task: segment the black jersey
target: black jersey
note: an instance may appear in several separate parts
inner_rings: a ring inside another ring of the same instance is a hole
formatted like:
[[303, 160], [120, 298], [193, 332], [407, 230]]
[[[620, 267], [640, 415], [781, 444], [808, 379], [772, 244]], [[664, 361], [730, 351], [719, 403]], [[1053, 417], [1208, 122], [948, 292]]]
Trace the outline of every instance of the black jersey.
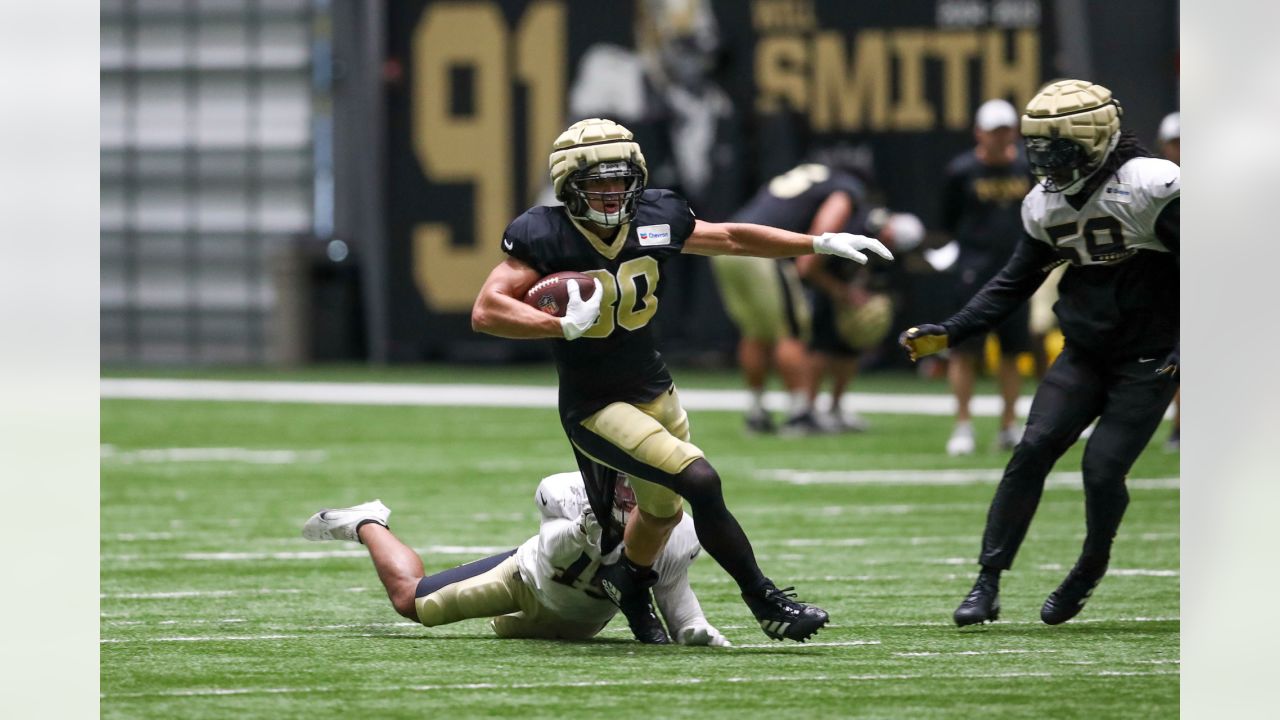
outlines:
[[812, 221], [821, 205], [832, 193], [845, 192], [854, 200], [854, 219], [865, 214], [866, 189], [862, 182], [854, 176], [818, 163], [806, 163], [774, 178], [757, 192], [755, 196], [733, 216], [732, 221], [765, 225], [801, 233], [807, 233]]
[[1005, 166], [991, 166], [980, 162], [972, 150], [954, 158], [947, 168], [942, 203], [941, 227], [955, 238], [960, 248], [957, 266], [961, 271], [970, 270], [975, 274], [974, 282], [980, 284], [989, 279], [1009, 258], [1023, 233], [1020, 209], [1022, 200], [1033, 187], [1029, 165], [1020, 152], [1012, 164]]
[[[842, 192], [848, 194], [853, 202], [853, 213], [842, 231], [864, 234], [868, 211], [866, 186], [855, 176], [819, 163], [807, 163], [798, 166], [774, 178], [757, 192], [755, 196], [733, 216], [732, 221], [765, 225], [801, 233], [807, 233], [820, 207], [833, 193]], [[843, 280], [851, 280], [865, 269], [853, 261], [832, 256], [819, 256], [824, 269]]]
[[694, 227], [695, 219], [684, 198], [667, 190], [646, 190], [638, 202], [635, 220], [620, 228], [614, 241], [608, 245], [579, 229], [562, 206], [537, 206], [525, 212], [508, 225], [502, 241], [503, 251], [545, 275], [562, 271], [579, 271], [600, 279], [604, 292], [599, 321], [578, 340], [555, 339], [553, 348], [560, 380], [560, 412], [566, 423], [580, 421], [613, 402], [647, 402], [672, 385], [671, 377], [656, 347], [650, 323], [658, 309], [661, 291], [661, 267], [667, 259], [680, 253]]

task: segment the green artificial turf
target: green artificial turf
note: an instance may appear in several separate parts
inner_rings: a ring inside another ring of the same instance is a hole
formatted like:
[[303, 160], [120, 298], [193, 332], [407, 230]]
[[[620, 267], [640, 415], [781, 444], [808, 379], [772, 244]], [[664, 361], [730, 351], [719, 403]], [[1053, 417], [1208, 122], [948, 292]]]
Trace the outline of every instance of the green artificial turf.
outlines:
[[[969, 589], [993, 480], [945, 484], [926, 473], [913, 480], [870, 483], [853, 471], [1001, 469], [1008, 455], [991, 449], [995, 420], [978, 419], [979, 452], [971, 458], [950, 459], [941, 451], [951, 426], [949, 418], [873, 414], [867, 434], [798, 439], [746, 437], [734, 412], [691, 412], [694, 439], [724, 476], [727, 500], [753, 541], [765, 572], [831, 612], [832, 624], [809, 645], [772, 643], [756, 628], [727, 576], [708, 558], [699, 559], [690, 576], [708, 617], [737, 648], [640, 647], [618, 619], [594, 642], [498, 641], [481, 619], [428, 630], [395, 614], [358, 544], [304, 542], [300, 525], [314, 510], [380, 498], [393, 509], [391, 529], [424, 554], [428, 573], [481, 557], [485, 548], [513, 547], [537, 531], [532, 493], [541, 476], [575, 467], [553, 409], [391, 407], [103, 400], [101, 418], [101, 713], [110, 718], [383, 717], [689, 717], [740, 716], [921, 718], [942, 717], [1170, 717], [1178, 713], [1179, 586], [1177, 456], [1161, 452], [1162, 428], [1131, 474], [1131, 504], [1106, 578], [1079, 619], [1055, 628], [1038, 622], [1039, 606], [1072, 564], [1083, 536], [1082, 490], [1069, 474], [1051, 481], [1014, 570], [1004, 576], [1001, 623], [958, 631], [949, 613]], [[813, 484], [792, 484], [790, 471], [824, 471]], [[1080, 445], [1054, 471], [1077, 473]]]

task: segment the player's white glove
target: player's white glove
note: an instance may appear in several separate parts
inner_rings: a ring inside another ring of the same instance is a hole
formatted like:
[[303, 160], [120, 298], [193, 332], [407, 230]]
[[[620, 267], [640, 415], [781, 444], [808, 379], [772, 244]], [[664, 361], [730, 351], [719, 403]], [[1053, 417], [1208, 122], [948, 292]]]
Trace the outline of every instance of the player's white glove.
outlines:
[[677, 635], [677, 642], [682, 645], [692, 646], [732, 647], [731, 642], [726, 638], [715, 628], [709, 625], [703, 624], [682, 628]]
[[592, 508], [586, 507], [582, 512], [578, 520], [578, 529], [582, 536], [584, 552], [595, 561], [601, 558], [601, 548], [602, 528], [596, 519]]
[[600, 314], [603, 292], [600, 280], [597, 277], [594, 281], [595, 289], [589, 298], [585, 300], [581, 299], [580, 293], [577, 282], [569, 282], [567, 288], [569, 299], [565, 314], [560, 320], [563, 334], [566, 340], [575, 340], [585, 333], [596, 321]]
[[862, 251], [869, 250], [887, 260], [893, 260], [893, 255], [884, 245], [874, 238], [848, 233], [824, 233], [822, 236], [813, 236], [813, 247], [815, 253], [833, 255], [853, 260], [861, 264], [867, 264], [868, 256]]

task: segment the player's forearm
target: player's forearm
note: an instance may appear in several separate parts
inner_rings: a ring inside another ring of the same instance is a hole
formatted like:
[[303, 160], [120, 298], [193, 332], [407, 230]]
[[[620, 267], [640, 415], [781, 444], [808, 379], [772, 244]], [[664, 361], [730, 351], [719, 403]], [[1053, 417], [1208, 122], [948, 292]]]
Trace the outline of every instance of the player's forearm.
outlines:
[[727, 223], [730, 254], [774, 258], [794, 257], [814, 253], [813, 236], [762, 225], [746, 223]]
[[681, 573], [678, 578], [671, 578], [669, 582], [661, 582], [654, 589], [654, 599], [669, 628], [676, 634], [682, 628], [708, 624], [700, 604], [689, 583], [685, 573]]
[[559, 319], [529, 306], [514, 298], [494, 291], [484, 291], [477, 300], [471, 316], [473, 330], [479, 332], [505, 338], [518, 339], [563, 338], [564, 334]]
[[539, 552], [554, 566], [564, 566], [576, 560], [584, 552], [585, 542], [576, 521], [564, 519], [544, 521], [539, 528]]

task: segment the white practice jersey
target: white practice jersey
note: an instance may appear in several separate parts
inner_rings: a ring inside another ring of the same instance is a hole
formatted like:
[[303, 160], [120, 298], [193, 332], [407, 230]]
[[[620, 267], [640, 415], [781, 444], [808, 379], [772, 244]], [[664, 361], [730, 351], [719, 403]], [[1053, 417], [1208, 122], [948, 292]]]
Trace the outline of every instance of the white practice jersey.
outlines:
[[1049, 193], [1039, 184], [1025, 197], [1022, 206], [1022, 217], [1025, 230], [1032, 237], [1047, 243], [1074, 266], [1120, 263], [1141, 250], [1169, 252], [1156, 236], [1154, 228], [1157, 217], [1167, 203], [1180, 195], [1180, 167], [1164, 159], [1137, 157], [1124, 162], [1115, 175], [1091, 195], [1079, 210], [1072, 206], [1064, 193]]
[[[549, 476], [540, 483], [534, 499], [542, 518], [538, 535], [528, 540], [517, 549], [516, 558], [523, 580], [532, 588], [540, 603], [560, 616], [577, 622], [606, 624], [618, 611], [593, 579], [602, 562], [598, 546], [592, 544], [583, 530], [582, 515], [589, 505], [580, 473], [572, 472]], [[691, 519], [686, 514], [673, 531], [654, 568], [660, 577], [654, 591], [655, 600], [673, 636], [688, 627], [707, 624], [701, 608], [689, 584], [687, 570], [701, 551]], [[621, 551], [621, 546], [602, 560], [613, 561]]]

